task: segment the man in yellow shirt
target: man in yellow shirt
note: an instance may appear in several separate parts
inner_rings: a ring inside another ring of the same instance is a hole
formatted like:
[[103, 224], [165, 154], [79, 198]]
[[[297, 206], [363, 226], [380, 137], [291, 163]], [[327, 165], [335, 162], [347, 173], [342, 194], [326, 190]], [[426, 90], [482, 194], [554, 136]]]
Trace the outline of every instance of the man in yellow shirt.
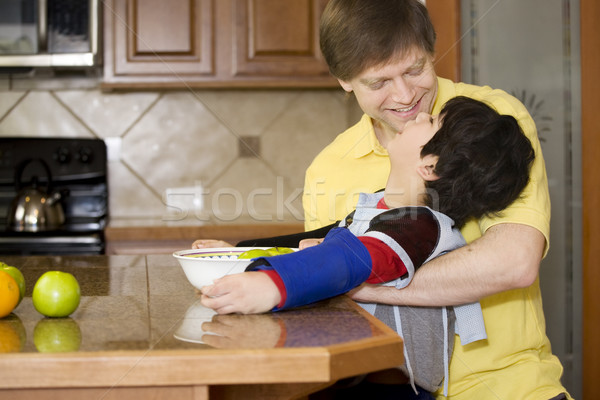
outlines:
[[538, 277], [540, 262], [548, 250], [550, 205], [545, 167], [535, 125], [525, 107], [516, 99], [500, 90], [453, 82], [437, 77], [434, 68], [435, 33], [425, 7], [417, 0], [330, 0], [321, 21], [321, 48], [333, 74], [346, 92], [353, 92], [364, 114], [359, 122], [340, 135], [317, 156], [307, 171], [303, 201], [306, 230], [319, 228], [341, 219], [353, 209], [359, 192], [373, 192], [384, 187], [390, 167], [386, 146], [395, 135], [402, 134], [405, 123], [416, 118], [419, 112], [437, 114], [448, 99], [461, 95], [483, 101], [493, 106], [500, 113], [514, 116], [532, 143], [537, 156], [531, 170], [530, 181], [521, 198], [498, 215], [469, 221], [462, 230], [468, 245], [429, 262], [420, 269], [409, 286], [402, 290], [382, 286], [364, 285], [352, 292], [356, 301], [414, 306], [439, 306], [481, 302], [488, 337], [486, 341], [463, 346], [456, 340], [450, 367], [448, 399], [570, 399], [560, 381], [562, 366], [552, 353], [546, 333]]

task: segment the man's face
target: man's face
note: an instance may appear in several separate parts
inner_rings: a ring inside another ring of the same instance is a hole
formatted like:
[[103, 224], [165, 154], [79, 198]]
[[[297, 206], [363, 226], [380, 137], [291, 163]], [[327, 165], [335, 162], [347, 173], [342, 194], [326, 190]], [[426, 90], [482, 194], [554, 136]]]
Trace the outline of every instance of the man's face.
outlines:
[[414, 49], [404, 57], [386, 64], [368, 68], [350, 81], [339, 81], [343, 88], [348, 92], [353, 91], [362, 110], [373, 119], [376, 132], [380, 141], [382, 137], [390, 138], [399, 132], [403, 131], [406, 123], [415, 119], [420, 112], [431, 113], [437, 92], [437, 81], [432, 56], [422, 50]]

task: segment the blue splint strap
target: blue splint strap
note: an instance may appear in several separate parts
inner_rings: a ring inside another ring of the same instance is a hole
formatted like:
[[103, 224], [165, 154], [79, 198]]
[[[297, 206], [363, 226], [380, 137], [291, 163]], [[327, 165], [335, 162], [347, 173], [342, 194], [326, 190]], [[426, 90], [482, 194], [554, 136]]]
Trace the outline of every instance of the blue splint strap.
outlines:
[[[262, 257], [257, 259], [253, 270], [275, 270], [281, 278], [286, 288], [287, 298], [283, 307], [274, 309], [274, 311], [305, 305], [342, 294], [366, 281], [370, 275], [372, 268], [371, 257], [366, 248], [355, 235], [345, 228], [334, 228], [327, 235], [321, 244], [307, 248], [297, 252], [270, 257]], [[260, 265], [265, 261], [270, 265]]]

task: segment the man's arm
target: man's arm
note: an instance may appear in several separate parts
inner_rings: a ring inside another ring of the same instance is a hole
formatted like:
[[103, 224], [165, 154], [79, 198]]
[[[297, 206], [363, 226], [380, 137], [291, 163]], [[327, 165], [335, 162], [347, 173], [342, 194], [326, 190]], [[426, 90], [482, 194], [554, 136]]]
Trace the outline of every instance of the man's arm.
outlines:
[[390, 287], [363, 285], [349, 293], [355, 301], [400, 305], [431, 306], [457, 305], [477, 301], [484, 297], [504, 291], [529, 286], [536, 280], [545, 244], [545, 237], [536, 229], [523, 224], [503, 223], [489, 228], [482, 237], [463, 247], [448, 253], [425, 264], [416, 272], [413, 281], [405, 288], [401, 290]]

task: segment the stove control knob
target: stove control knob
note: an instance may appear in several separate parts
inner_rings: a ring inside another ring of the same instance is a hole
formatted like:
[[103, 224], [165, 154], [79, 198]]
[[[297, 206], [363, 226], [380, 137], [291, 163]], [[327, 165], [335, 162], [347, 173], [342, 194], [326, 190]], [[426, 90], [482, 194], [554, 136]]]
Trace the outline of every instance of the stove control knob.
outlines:
[[53, 155], [53, 159], [57, 161], [57, 162], [61, 164], [65, 164], [69, 163], [71, 159], [71, 155], [69, 149], [65, 147], [59, 147]]
[[77, 156], [77, 157], [81, 163], [87, 164], [91, 162], [93, 158], [93, 154], [92, 150], [88, 147], [83, 147], [79, 149]]

